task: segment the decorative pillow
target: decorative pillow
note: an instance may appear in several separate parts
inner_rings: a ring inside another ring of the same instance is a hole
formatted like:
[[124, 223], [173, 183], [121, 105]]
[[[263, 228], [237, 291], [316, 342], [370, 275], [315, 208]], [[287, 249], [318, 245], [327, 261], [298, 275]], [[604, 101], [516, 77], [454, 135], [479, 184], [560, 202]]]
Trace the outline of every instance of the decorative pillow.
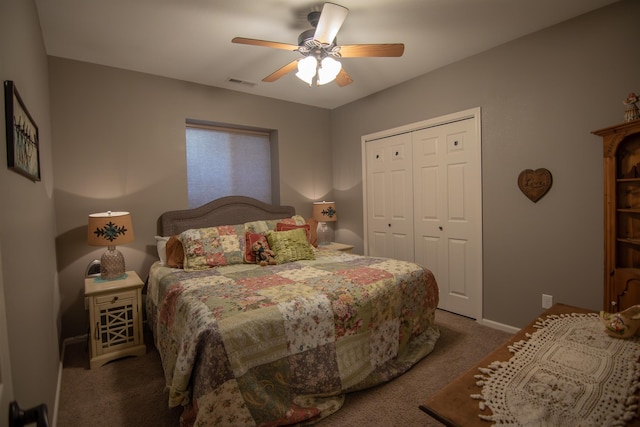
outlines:
[[[305, 219], [299, 215], [295, 215], [290, 218], [267, 220], [261, 220], [244, 223], [245, 232], [245, 246], [244, 261], [248, 263], [255, 263], [255, 257], [251, 249], [251, 247], [255, 240], [249, 241], [246, 235], [250, 233], [252, 239], [255, 239], [254, 235], [265, 236], [264, 244], [270, 249], [265, 234], [268, 230], [275, 231], [277, 228], [278, 224], [299, 225], [305, 225]], [[316, 245], [317, 243], [317, 236], [316, 238]]]
[[312, 247], [308, 242], [305, 230], [301, 228], [285, 231], [267, 231], [266, 235], [270, 247], [275, 253], [276, 262], [279, 264], [300, 260], [308, 260], [315, 259], [315, 255]]
[[311, 228], [309, 224], [300, 225], [287, 223], [283, 222], [280, 222], [276, 224], [276, 231], [286, 231], [295, 229], [300, 228], [305, 230], [307, 238], [307, 240], [311, 245], [311, 237], [310, 228]]
[[244, 224], [245, 231], [258, 234], [263, 234], [267, 232], [265, 231], [271, 230], [275, 230], [275, 225], [279, 220], [260, 220], [258, 221], [248, 222]]
[[270, 249], [267, 238], [266, 238], [265, 234], [246, 232], [245, 235], [245, 240], [244, 261], [251, 264], [256, 263], [256, 258], [255, 254], [252, 249], [253, 244], [258, 241], [262, 241], [265, 249]]
[[287, 218], [279, 220], [280, 222], [284, 223], [300, 225], [305, 225], [306, 221], [303, 216], [297, 215], [295, 215], [290, 218]]
[[158, 256], [162, 265], [166, 265], [167, 260], [166, 253], [166, 244], [170, 237], [159, 236], [155, 236], [155, 239], [157, 244], [157, 248]]
[[290, 224], [305, 225], [305, 220], [301, 215], [295, 215], [290, 218], [267, 220], [261, 220], [244, 223], [245, 231], [255, 233], [260, 233], [264, 234], [269, 230], [276, 230], [276, 225], [280, 222]]
[[244, 245], [244, 225], [231, 225], [187, 230], [178, 235], [184, 250], [184, 263], [183, 267], [185, 271], [190, 271], [207, 269], [212, 267], [243, 263]]
[[184, 256], [184, 252], [182, 244], [176, 235], [169, 238], [166, 244], [166, 265], [170, 267], [177, 268], [183, 268]]

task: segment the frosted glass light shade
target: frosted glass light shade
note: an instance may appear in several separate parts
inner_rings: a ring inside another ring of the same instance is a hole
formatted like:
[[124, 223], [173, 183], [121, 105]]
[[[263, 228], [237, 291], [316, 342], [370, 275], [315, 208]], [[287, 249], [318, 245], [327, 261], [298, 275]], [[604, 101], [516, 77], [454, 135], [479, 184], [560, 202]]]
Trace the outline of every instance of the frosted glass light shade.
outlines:
[[322, 61], [319, 69], [318, 70], [318, 84], [321, 85], [328, 83], [334, 80], [340, 71], [342, 67], [340, 62], [331, 57], [325, 57]]
[[332, 57], [326, 56], [320, 63], [315, 56], [308, 56], [298, 61], [298, 70], [296, 76], [310, 85], [313, 85], [313, 80], [317, 72], [317, 85], [323, 85], [334, 80], [342, 68], [341, 63]]
[[312, 84], [313, 78], [316, 74], [317, 65], [317, 61], [315, 57], [311, 56], [308, 56], [298, 61], [298, 71], [296, 74], [297, 77], [305, 82], [310, 85]]

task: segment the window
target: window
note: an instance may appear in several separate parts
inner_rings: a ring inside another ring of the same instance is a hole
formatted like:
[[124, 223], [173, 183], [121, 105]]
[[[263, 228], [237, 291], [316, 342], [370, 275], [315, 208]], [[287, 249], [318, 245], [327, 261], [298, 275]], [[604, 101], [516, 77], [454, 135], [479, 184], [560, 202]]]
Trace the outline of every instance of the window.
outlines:
[[248, 196], [270, 204], [279, 202], [277, 175], [276, 150], [269, 131], [230, 128], [206, 125], [187, 122], [186, 133], [187, 178], [189, 207], [194, 208], [221, 197], [235, 195]]

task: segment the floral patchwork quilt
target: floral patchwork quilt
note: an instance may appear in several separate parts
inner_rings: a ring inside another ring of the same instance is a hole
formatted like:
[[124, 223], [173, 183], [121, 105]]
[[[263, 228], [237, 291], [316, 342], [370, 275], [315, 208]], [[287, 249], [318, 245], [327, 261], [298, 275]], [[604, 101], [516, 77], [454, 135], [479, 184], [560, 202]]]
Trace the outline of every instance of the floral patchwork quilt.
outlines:
[[385, 382], [403, 373], [432, 351], [439, 335], [433, 318], [438, 302], [438, 287], [431, 271], [412, 263], [389, 259], [368, 257], [327, 250], [317, 250], [315, 259], [262, 267], [251, 264], [239, 264], [193, 272], [164, 267], [157, 263], [151, 267], [147, 297], [147, 314], [162, 361], [169, 393], [169, 406], [183, 405], [182, 424], [188, 425], [272, 426], [294, 424], [327, 416], [340, 408], [345, 393]]

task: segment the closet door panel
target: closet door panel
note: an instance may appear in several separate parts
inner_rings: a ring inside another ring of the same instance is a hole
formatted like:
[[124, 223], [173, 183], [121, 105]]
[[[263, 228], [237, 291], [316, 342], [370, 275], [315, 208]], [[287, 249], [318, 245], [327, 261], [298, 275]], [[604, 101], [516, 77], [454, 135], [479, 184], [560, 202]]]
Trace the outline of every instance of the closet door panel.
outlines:
[[420, 167], [417, 171], [418, 179], [421, 185], [416, 185], [415, 192], [420, 194], [419, 201], [416, 205], [417, 212], [420, 216], [419, 221], [438, 221], [438, 167], [427, 166], [429, 167]]
[[459, 297], [463, 299], [466, 299], [469, 292], [465, 268], [459, 268], [467, 263], [467, 258], [468, 240], [448, 239], [448, 252], [447, 256], [448, 266], [448, 279], [450, 296], [453, 298]]
[[371, 213], [374, 219], [380, 220], [384, 220], [387, 215], [386, 209], [387, 205], [385, 198], [385, 193], [384, 189], [385, 185], [385, 177], [384, 172], [376, 172], [372, 174], [371, 187], [371, 199]]
[[[447, 174], [446, 165], [442, 165], [446, 154], [446, 148], [440, 134], [430, 128], [412, 132], [413, 149], [414, 185], [415, 190], [414, 195], [415, 217], [414, 230], [415, 237], [422, 242], [438, 242], [427, 251], [424, 245], [416, 245], [416, 262], [434, 271], [439, 271], [440, 275], [435, 277], [446, 277], [447, 266], [446, 262], [446, 239], [443, 239], [442, 225], [446, 222], [447, 206], [448, 202], [446, 196]], [[434, 256], [433, 250], [437, 250], [438, 255]]]
[[423, 245], [415, 244], [416, 262], [435, 272], [440, 291], [440, 308], [475, 318], [481, 299], [481, 265], [480, 250], [481, 240], [475, 231], [481, 221], [480, 200], [478, 143], [475, 136], [473, 120], [462, 120], [457, 122], [431, 127], [413, 132], [414, 156], [414, 187], [428, 190], [416, 191], [414, 204], [416, 208], [414, 228], [417, 242], [438, 241], [434, 249], [428, 250]]
[[436, 278], [441, 276], [440, 275], [441, 264], [439, 254], [441, 251], [439, 247], [443, 242], [441, 238], [426, 236], [416, 236], [416, 253], [420, 254], [423, 259], [432, 260], [430, 269]]
[[406, 210], [412, 206], [405, 202], [408, 198], [413, 196], [408, 191], [411, 187], [412, 178], [405, 169], [391, 171], [390, 176], [390, 184], [391, 186], [388, 191], [391, 201], [390, 207], [391, 215], [391, 219], [398, 221], [406, 221], [413, 216], [412, 212]]
[[466, 195], [464, 182], [465, 182], [465, 164], [454, 164], [452, 165], [448, 165], [448, 169], [447, 173], [448, 193], [450, 196], [447, 200], [448, 205], [447, 212], [449, 221], [463, 221], [467, 219], [467, 216], [465, 207]]
[[369, 247], [369, 255], [376, 257], [385, 257], [388, 252], [386, 243], [387, 239], [387, 234], [382, 232], [370, 232]]
[[411, 155], [411, 136], [407, 133], [370, 142], [366, 144], [367, 174], [367, 223], [368, 255], [379, 256], [414, 261], [413, 216], [413, 179]]

